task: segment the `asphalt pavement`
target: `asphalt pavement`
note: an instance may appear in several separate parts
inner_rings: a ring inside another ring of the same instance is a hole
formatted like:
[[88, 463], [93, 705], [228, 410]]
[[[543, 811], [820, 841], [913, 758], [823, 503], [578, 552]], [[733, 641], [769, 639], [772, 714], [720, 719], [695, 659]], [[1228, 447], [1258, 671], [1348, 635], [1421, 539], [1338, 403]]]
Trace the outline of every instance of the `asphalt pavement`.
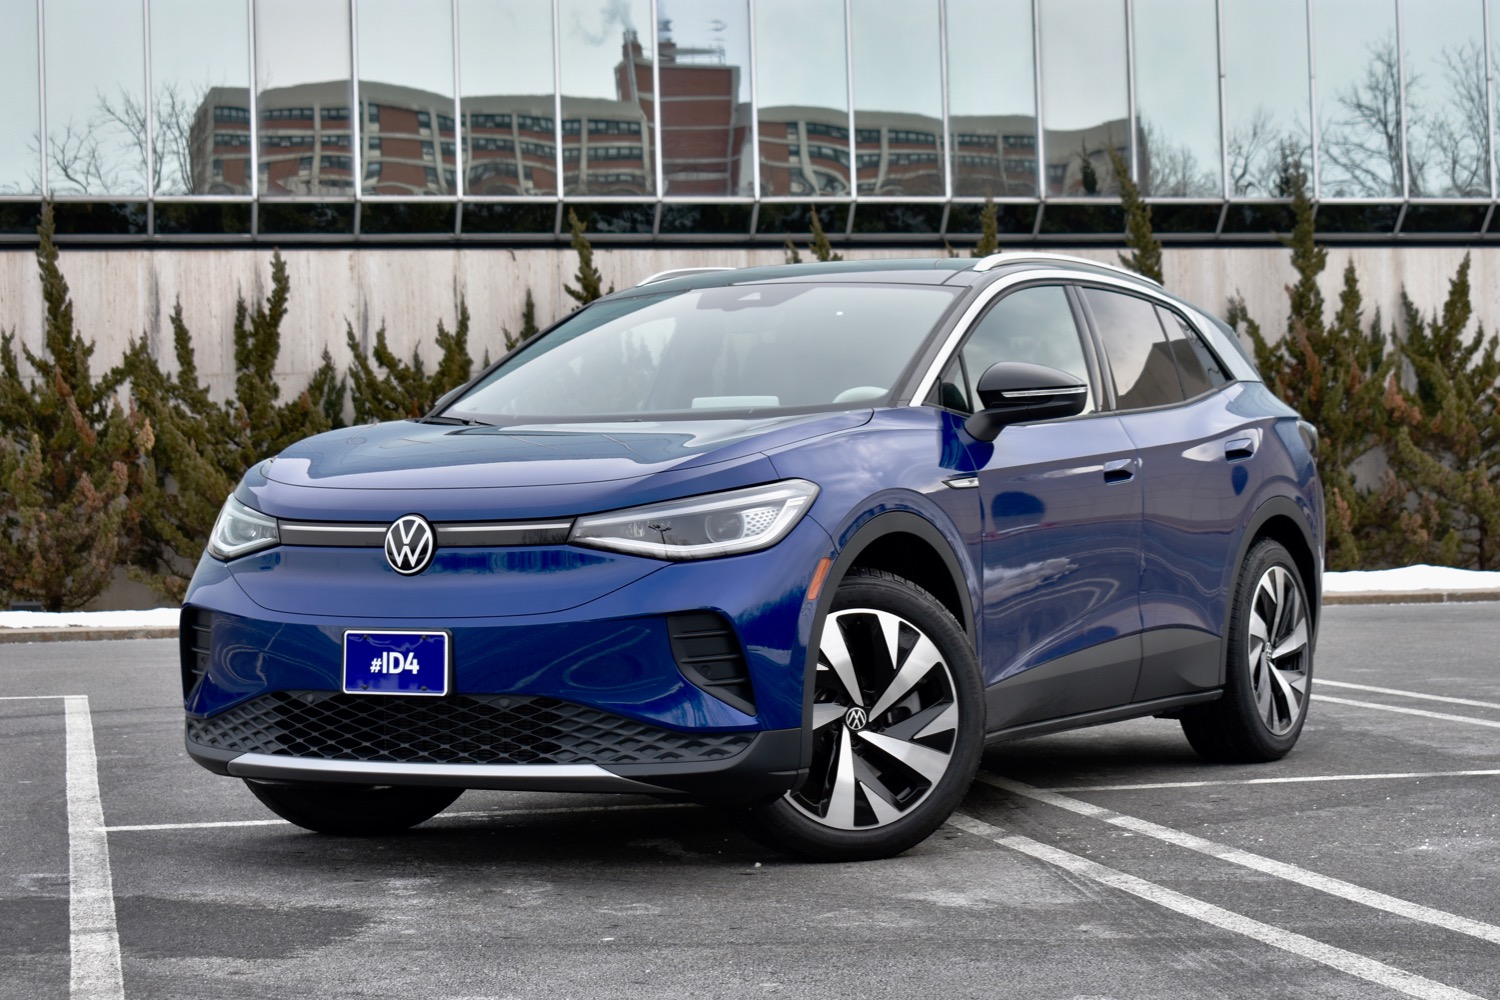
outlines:
[[782, 857], [743, 836], [732, 814], [641, 797], [468, 792], [445, 814], [403, 836], [369, 840], [319, 837], [274, 820], [237, 781], [204, 772], [182, 752], [175, 640], [0, 644], [0, 998], [256, 998], [911, 997], [1139, 998], [1192, 997], [1500, 997], [1500, 603], [1330, 606], [1318, 642], [1314, 704], [1298, 748], [1276, 765], [1218, 766], [1198, 762], [1173, 721], [1144, 720], [995, 747], [957, 817], [929, 841], [898, 859], [860, 864], [808, 864]]

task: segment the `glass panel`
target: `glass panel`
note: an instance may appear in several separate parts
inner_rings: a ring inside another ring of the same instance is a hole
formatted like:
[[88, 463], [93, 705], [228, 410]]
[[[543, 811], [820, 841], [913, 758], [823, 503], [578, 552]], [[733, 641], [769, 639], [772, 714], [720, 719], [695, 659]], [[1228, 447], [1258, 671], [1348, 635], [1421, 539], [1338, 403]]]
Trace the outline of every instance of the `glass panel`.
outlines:
[[1036, 197], [1038, 192], [1032, 14], [1030, 0], [947, 0], [947, 45], [949, 68], [949, 119], [953, 157], [953, 191], [956, 196]]
[[749, 233], [752, 206], [744, 203], [734, 204], [710, 204], [704, 205], [673, 203], [665, 203], [662, 208], [659, 226], [660, 234], [711, 234], [745, 236]]
[[598, 0], [560, 0], [559, 12], [563, 122], [564, 191], [569, 195], [612, 196], [649, 195], [655, 192], [654, 124], [655, 118], [651, 16], [649, 0], [616, 0], [602, 5]]
[[1401, 194], [1400, 66], [1397, 52], [1395, 0], [1313, 0], [1318, 81], [1319, 173], [1319, 197], [1387, 197]]
[[1124, 0], [1043, 0], [1041, 7], [1042, 118], [1044, 130], [1045, 190], [1049, 195], [1080, 196], [1115, 194], [1117, 190], [1108, 152], [1113, 147], [1129, 165], [1131, 136], [1128, 119], [1126, 26]]
[[1421, 4], [1405, 3], [1402, 25], [1405, 59], [1409, 193], [1413, 197], [1489, 197], [1485, 68], [1483, 44], [1483, 9], [1480, 0], [1421, 0]]
[[0, 34], [0, 93], [7, 95], [0, 103], [0, 194], [32, 194], [40, 192], [40, 158], [39, 107], [37, 87], [37, 51], [36, 6], [34, 0], [0, 0], [0, 23], [7, 25], [8, 30]]
[[1227, 145], [1230, 196], [1278, 196], [1283, 193], [1282, 162], [1285, 155], [1310, 167], [1309, 81], [1304, 0], [1223, 0], [1223, 24]]
[[[980, 319], [961, 352], [970, 382], [977, 386], [988, 367], [1001, 362], [1023, 362], [1041, 365], [1066, 372], [1086, 383], [1092, 384], [1071, 308], [1065, 292], [1058, 286], [1042, 286], [1018, 291], [1006, 296]], [[1092, 393], [1084, 412], [1093, 411]]]
[[1187, 397], [1192, 398], [1228, 381], [1219, 364], [1195, 330], [1181, 316], [1157, 306], [1158, 317], [1164, 329], [1177, 364], [1178, 374]]
[[1486, 204], [1471, 205], [1452, 204], [1438, 205], [1414, 205], [1408, 207], [1401, 223], [1401, 233], [1449, 233], [1476, 234], [1483, 228], [1488, 209]]
[[359, 99], [364, 112], [360, 141], [364, 174], [362, 191], [367, 195], [452, 195], [457, 193], [456, 148], [453, 90], [453, 36], [450, 0], [359, 0]]
[[1221, 195], [1222, 185], [1218, 82], [1217, 25], [1214, 5], [1200, 0], [1136, 0], [1133, 6], [1137, 110], [1139, 124], [1138, 183], [1143, 194], [1159, 197], [1213, 197]]
[[1131, 296], [1084, 288], [1083, 294], [1088, 303], [1107, 357], [1115, 391], [1117, 408], [1124, 410], [1155, 406], [1181, 401], [1184, 396], [1171, 350], [1151, 303]]
[[249, 59], [245, 0], [151, 0], [154, 173], [154, 189], [161, 194], [202, 194], [225, 195], [250, 194]]
[[940, 18], [937, 0], [862, 0], [852, 7], [852, 61], [854, 78], [856, 183], [859, 195], [941, 197], [946, 191], [943, 163]]
[[140, 5], [109, 0], [46, 0], [46, 54], [48, 187], [55, 194], [120, 195], [145, 195], [146, 183], [143, 15]]
[[848, 89], [843, 0], [758, 0], [756, 7], [756, 65], [762, 196], [847, 196], [850, 192]]
[[158, 202], [154, 206], [154, 231], [156, 235], [208, 236], [231, 235], [249, 236], [251, 231], [251, 205], [247, 202], [198, 201], [188, 202]]
[[753, 174], [748, 160], [750, 137], [749, 21], [746, 0], [660, 0], [658, 38], [662, 100], [664, 185], [666, 195], [709, 196], [753, 195]]
[[557, 193], [552, 7], [550, 0], [510, 0], [504, 4], [486, 0], [460, 0], [459, 8], [465, 183], [466, 196], [549, 195]]
[[[259, 192], [263, 195], [354, 195], [348, 7], [346, 0], [256, 0], [257, 113], [260, 139]], [[344, 221], [341, 215], [329, 230], [321, 217], [307, 223], [296, 219], [280, 231], [337, 231]], [[261, 213], [261, 229], [267, 229], [268, 215]]]

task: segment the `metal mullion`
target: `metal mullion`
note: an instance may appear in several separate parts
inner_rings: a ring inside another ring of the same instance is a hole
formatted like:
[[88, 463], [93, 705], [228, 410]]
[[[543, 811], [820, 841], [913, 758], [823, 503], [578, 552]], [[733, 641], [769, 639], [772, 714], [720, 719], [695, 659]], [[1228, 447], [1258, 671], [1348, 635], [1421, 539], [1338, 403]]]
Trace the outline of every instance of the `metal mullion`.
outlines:
[[1034, 94], [1034, 123], [1037, 153], [1036, 168], [1036, 188], [1039, 205], [1033, 232], [1034, 239], [1041, 222], [1041, 203], [1046, 202], [1047, 194], [1045, 130], [1042, 113], [1042, 76], [1041, 51], [1040, 0], [1031, 0], [1033, 56]]
[[[560, 20], [559, 0], [552, 0], [552, 35], [554, 78], [554, 127], [555, 183], [557, 203], [553, 236], [560, 239], [563, 216], [562, 211], [563, 198], [567, 195], [564, 185], [563, 122], [561, 91]], [[583, 138], [580, 125], [580, 179], [582, 175], [582, 163], [581, 154]], [[519, 150], [519, 132], [517, 128], [517, 149]], [[524, 184], [524, 163], [521, 168], [523, 174], [521, 179]]]
[[[947, 34], [946, 0], [938, 0], [938, 22], [940, 57], [940, 83], [941, 87], [940, 104], [942, 120], [942, 130], [941, 145], [944, 169], [944, 224], [947, 216], [947, 205], [953, 197], [953, 181], [954, 177], [953, 150], [950, 121], [949, 76]], [[939, 234], [945, 232], [940, 223]]]
[[[357, 240], [361, 233], [363, 190], [363, 169], [362, 144], [365, 127], [365, 111], [361, 104], [359, 83], [360, 67], [358, 39], [358, 27], [357, 0], [347, 0], [349, 13], [350, 67], [351, 131], [350, 135], [352, 156], [354, 203], [353, 236]], [[320, 137], [316, 153], [319, 158], [315, 166], [321, 182], [322, 127], [319, 120], [315, 125], [315, 130]]]
[[1139, 170], [1137, 149], [1138, 143], [1136, 80], [1135, 42], [1134, 31], [1134, 0], [1124, 0], [1127, 68], [1127, 126], [1129, 130], [1130, 152], [1129, 170], [1132, 179], [1139, 185]]
[[1491, 26], [1489, 3], [1481, 1], [1481, 7], [1483, 27], [1482, 37], [1484, 52], [1486, 103], [1486, 134], [1489, 139], [1487, 151], [1488, 169], [1490, 185], [1490, 196], [1492, 201], [1496, 198], [1495, 137], [1495, 119], [1493, 73], [1491, 46]]
[[1226, 202], [1230, 198], [1227, 130], [1227, 64], [1224, 46], [1224, 23], [1223, 0], [1215, 0], [1215, 5], [1218, 78], [1219, 116], [1219, 128], [1221, 144], [1221, 196]]
[[[454, 230], [455, 238], [461, 231], [462, 201], [464, 196], [465, 180], [464, 135], [461, 100], [461, 62], [459, 21], [460, 17], [459, 0], [450, 0], [450, 20], [452, 44], [454, 98], [453, 96], [455, 154], [454, 161], [455, 179], [452, 192], [460, 203], [455, 211]], [[438, 159], [441, 168], [441, 127], [437, 127]], [[524, 175], [519, 180], [524, 183]]]
[[143, 36], [143, 80], [144, 90], [143, 101], [145, 172], [144, 182], [147, 189], [147, 239], [154, 234], [153, 202], [156, 192], [154, 154], [154, 131], [152, 93], [151, 54], [151, 29], [150, 0], [141, 0]]
[[249, 190], [252, 201], [252, 239], [256, 234], [256, 225], [258, 221], [259, 178], [258, 105], [258, 76], [256, 64], [256, 45], [255, 0], [245, 0], [248, 26], [249, 89], [248, 102], [250, 137], [250, 154], [248, 165], [250, 176]]
[[46, 200], [50, 193], [48, 172], [47, 139], [46, 71], [45, 22], [44, 0], [36, 0], [37, 68], [37, 81], [39, 124], [39, 148], [38, 152], [40, 160], [39, 193], [42, 199]]
[[746, 0], [749, 32], [750, 92], [751, 142], [752, 194], [756, 206], [752, 214], [750, 236], [755, 236], [762, 191], [761, 174], [761, 155], [759, 129], [759, 116], [760, 112], [758, 95], [757, 46], [756, 0]]
[[[653, 49], [652, 60], [652, 68], [654, 136], [654, 151], [655, 165], [654, 172], [656, 197], [659, 203], [665, 194], [664, 185], [664, 169], [662, 160], [664, 145], [663, 135], [664, 123], [664, 114], [661, 91], [660, 71], [659, 36], [660, 25], [659, 16], [659, 0], [651, 0], [651, 16]], [[660, 210], [653, 228], [653, 236], [659, 223]], [[635, 67], [632, 57], [631, 70], [634, 79]]]
[[[850, 190], [849, 194], [850, 210], [846, 219], [845, 235], [846, 239], [852, 231], [858, 199], [858, 189], [854, 87], [852, 22], [852, 0], [844, 0], [846, 73], [849, 161], [848, 165]], [[814, 192], [814, 198], [819, 193]]]
[[1316, 36], [1313, 4], [1316, 0], [1303, 0], [1306, 17], [1305, 27], [1309, 77], [1309, 97], [1311, 152], [1311, 169], [1313, 185], [1313, 200], [1318, 200], [1320, 196], [1320, 156], [1317, 72], [1317, 61], [1315, 43]]
[[[1408, 157], [1407, 124], [1407, 99], [1404, 42], [1404, 0], [1394, 0], [1396, 20], [1396, 35], [1398, 70], [1398, 110], [1400, 134], [1400, 170], [1401, 196], [1404, 200], [1410, 198], [1410, 175]], [[1400, 215], [1405, 215], [1405, 205]]]

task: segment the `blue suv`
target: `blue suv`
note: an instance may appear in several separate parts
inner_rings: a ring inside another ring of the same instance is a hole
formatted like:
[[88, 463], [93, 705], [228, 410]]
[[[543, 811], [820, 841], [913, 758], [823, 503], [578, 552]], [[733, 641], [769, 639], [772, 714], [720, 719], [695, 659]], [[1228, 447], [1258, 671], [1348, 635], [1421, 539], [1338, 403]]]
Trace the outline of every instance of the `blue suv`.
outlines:
[[962, 800], [986, 744], [1134, 717], [1174, 718], [1206, 759], [1268, 762], [1290, 751], [1307, 717], [1324, 535], [1314, 431], [1265, 387], [1228, 327], [1149, 281], [1106, 265], [1048, 254], [1000, 254], [979, 260], [907, 260], [666, 273], [589, 305], [493, 365], [422, 418], [339, 430], [308, 438], [250, 469], [223, 508], [182, 609], [181, 660], [189, 754], [212, 772], [238, 777], [275, 813], [310, 830], [359, 835], [401, 830], [441, 812], [466, 788], [613, 791], [685, 796], [734, 806], [752, 834], [789, 852], [828, 860], [886, 857], [924, 840]]

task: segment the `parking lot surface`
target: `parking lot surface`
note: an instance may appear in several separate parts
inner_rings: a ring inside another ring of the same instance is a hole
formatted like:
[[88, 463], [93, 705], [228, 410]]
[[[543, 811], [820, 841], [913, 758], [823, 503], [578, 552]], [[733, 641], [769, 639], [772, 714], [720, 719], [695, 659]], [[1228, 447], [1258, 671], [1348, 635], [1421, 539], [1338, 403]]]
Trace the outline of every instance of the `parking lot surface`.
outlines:
[[1276, 765], [1214, 766], [1198, 761], [1173, 721], [1143, 720], [990, 748], [978, 782], [951, 823], [917, 849], [889, 861], [841, 865], [797, 863], [746, 839], [732, 813], [637, 797], [468, 792], [445, 814], [403, 836], [369, 840], [320, 837], [273, 819], [238, 782], [204, 772], [183, 753], [175, 640], [0, 644], [0, 997], [200, 998], [819, 997], [997, 997], [1064, 998], [1500, 996], [1500, 604], [1328, 607], [1320, 632], [1311, 715], [1298, 748]]

